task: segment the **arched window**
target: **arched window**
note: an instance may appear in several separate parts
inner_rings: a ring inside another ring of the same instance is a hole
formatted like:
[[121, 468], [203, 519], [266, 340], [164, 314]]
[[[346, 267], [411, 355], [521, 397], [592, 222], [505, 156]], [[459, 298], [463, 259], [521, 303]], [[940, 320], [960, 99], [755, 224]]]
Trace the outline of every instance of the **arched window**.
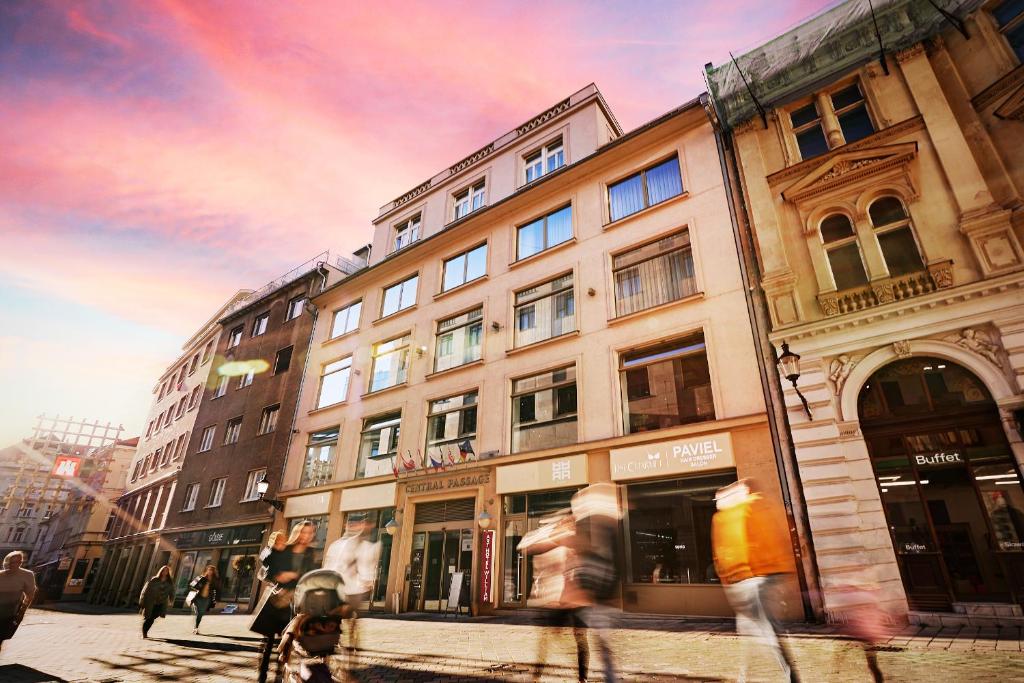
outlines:
[[910, 223], [909, 217], [901, 201], [895, 196], [884, 196], [874, 201], [869, 208], [869, 216], [874, 229], [885, 261], [891, 276], [895, 277], [923, 270], [924, 266]]
[[852, 222], [845, 214], [832, 214], [823, 219], [820, 225], [820, 231], [837, 290], [843, 290], [864, 285], [868, 282]]

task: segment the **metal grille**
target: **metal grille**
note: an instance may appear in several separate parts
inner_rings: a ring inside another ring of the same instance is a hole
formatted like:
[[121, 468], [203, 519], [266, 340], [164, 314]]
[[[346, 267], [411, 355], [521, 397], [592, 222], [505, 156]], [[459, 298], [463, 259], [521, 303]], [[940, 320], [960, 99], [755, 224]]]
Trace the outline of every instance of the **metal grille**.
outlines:
[[414, 524], [436, 523], [454, 521], [470, 521], [474, 519], [475, 503], [475, 498], [467, 498], [463, 499], [440, 501], [417, 504]]

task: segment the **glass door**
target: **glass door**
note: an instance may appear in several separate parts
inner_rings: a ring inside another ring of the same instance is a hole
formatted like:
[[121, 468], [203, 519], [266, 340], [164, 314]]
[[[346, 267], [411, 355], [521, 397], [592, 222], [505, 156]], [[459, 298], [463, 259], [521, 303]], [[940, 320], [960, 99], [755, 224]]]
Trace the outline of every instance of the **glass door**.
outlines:
[[447, 607], [453, 573], [463, 571], [462, 588], [464, 595], [468, 596], [473, 550], [473, 529], [446, 530], [415, 532], [413, 542], [414, 546], [409, 568], [409, 597], [408, 606], [410, 610], [439, 611]]

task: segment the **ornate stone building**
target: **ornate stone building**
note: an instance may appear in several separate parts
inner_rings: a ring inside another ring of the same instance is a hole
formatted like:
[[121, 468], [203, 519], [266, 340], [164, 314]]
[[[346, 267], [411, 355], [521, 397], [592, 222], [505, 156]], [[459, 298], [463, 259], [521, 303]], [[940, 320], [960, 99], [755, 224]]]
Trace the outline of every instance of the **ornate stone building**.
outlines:
[[785, 343], [802, 358], [799, 383], [785, 392], [785, 405], [827, 614], [843, 609], [851, 585], [876, 587], [878, 601], [900, 616], [937, 621], [936, 613], [958, 612], [962, 620], [978, 613], [1018, 617], [1024, 594], [1024, 498], [1019, 475], [1022, 460], [1021, 410], [1024, 405], [1024, 128], [1020, 118], [1024, 79], [1021, 4], [1009, 2], [968, 2], [952, 15], [923, 0], [866, 3], [850, 0], [723, 66], [707, 69], [720, 124], [729, 132], [726, 158], [733, 171], [760, 282], [755, 298], [764, 305], [773, 348]]

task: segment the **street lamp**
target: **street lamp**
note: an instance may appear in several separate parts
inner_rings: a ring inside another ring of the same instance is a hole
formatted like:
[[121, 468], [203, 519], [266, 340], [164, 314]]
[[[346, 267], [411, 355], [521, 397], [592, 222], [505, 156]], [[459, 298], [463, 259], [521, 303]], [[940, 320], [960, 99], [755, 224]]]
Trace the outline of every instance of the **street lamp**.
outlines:
[[401, 525], [396, 519], [392, 518], [391, 520], [386, 523], [384, 527], [386, 531], [390, 536], [394, 536], [399, 530]]
[[269, 488], [269, 483], [266, 479], [265, 473], [262, 478], [256, 484], [259, 500], [271, 506], [275, 509], [283, 512], [284, 508], [284, 503], [279, 500], [271, 498], [264, 498]]
[[778, 358], [777, 363], [780, 374], [790, 381], [802, 403], [809, 420], [813, 420], [813, 418], [807, 401], [797, 386], [797, 381], [800, 376], [800, 355], [794, 353], [789, 350], [788, 343], [782, 342], [782, 353]]
[[491, 515], [485, 510], [478, 515], [477, 520], [478, 524], [480, 528], [485, 530], [489, 528], [493, 519]]

